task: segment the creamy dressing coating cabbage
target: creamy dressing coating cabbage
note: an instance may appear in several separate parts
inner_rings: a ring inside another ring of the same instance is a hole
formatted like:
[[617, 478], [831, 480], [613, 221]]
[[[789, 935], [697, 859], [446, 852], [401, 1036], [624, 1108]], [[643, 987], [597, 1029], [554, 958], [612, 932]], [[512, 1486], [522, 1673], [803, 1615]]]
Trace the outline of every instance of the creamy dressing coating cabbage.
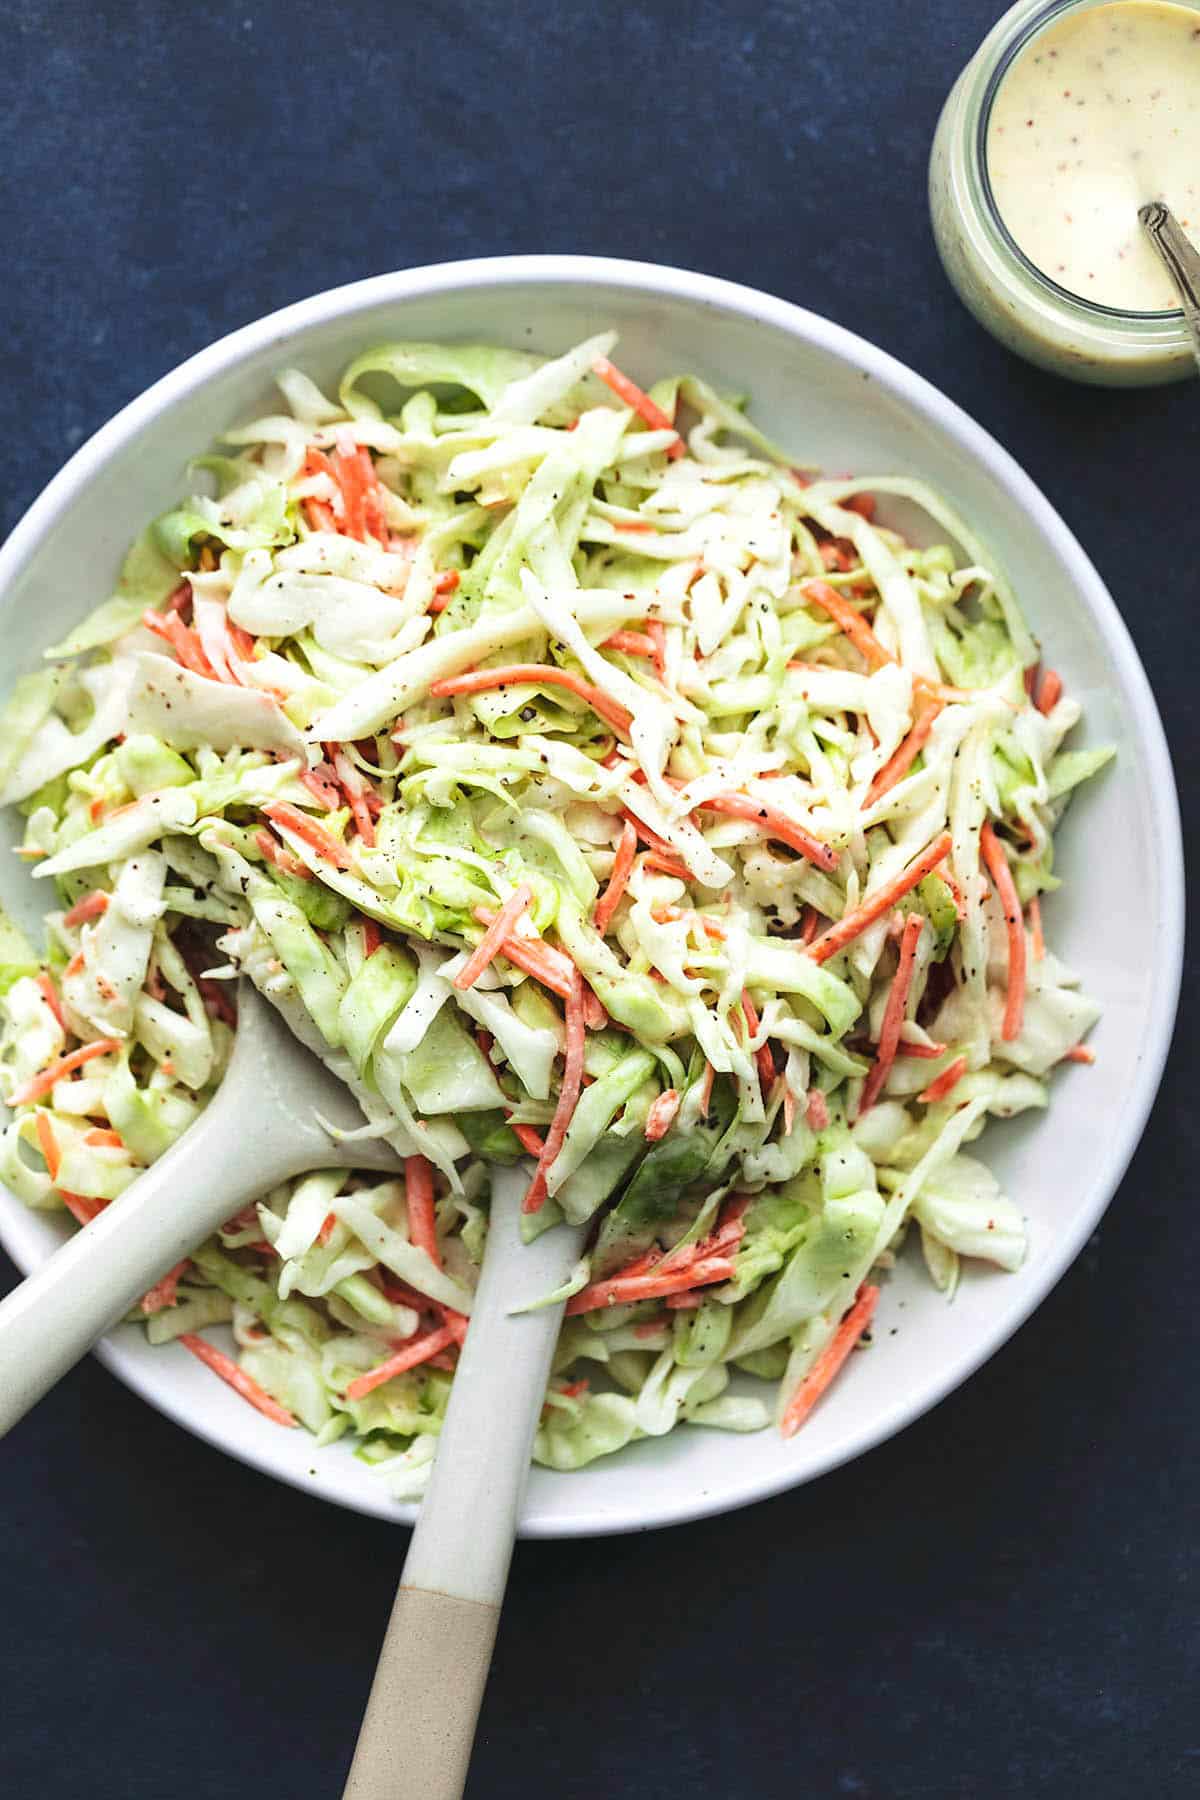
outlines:
[[[912, 475], [812, 480], [701, 381], [665, 379], [645, 396], [610, 365], [609, 331], [550, 360], [480, 346], [388, 345], [358, 358], [331, 399], [298, 370], [279, 378], [288, 410], [231, 430], [228, 454], [197, 459], [214, 486], [154, 524], [127, 559], [118, 590], [13, 694], [0, 751], [0, 797], [26, 810], [26, 853], [51, 902], [45, 960], [4, 924], [0, 1082], [16, 1113], [0, 1140], [0, 1176], [32, 1205], [105, 1205], [183, 1130], [218, 1082], [230, 1044], [228, 980], [242, 971], [354, 1090], [375, 1133], [411, 1158], [409, 1180], [378, 1184], [325, 1171], [279, 1188], [198, 1250], [147, 1324], [154, 1342], [228, 1321], [246, 1374], [324, 1443], [348, 1429], [397, 1494], [425, 1481], [452, 1373], [434, 1361], [387, 1377], [395, 1348], [468, 1311], [485, 1235], [488, 1169], [545, 1150], [546, 1200], [527, 1225], [594, 1218], [595, 1235], [575, 1277], [535, 1456], [562, 1469], [687, 1423], [750, 1430], [768, 1418], [761, 1399], [728, 1389], [735, 1373], [777, 1380], [785, 1428], [910, 1225], [936, 1284], [952, 1293], [964, 1256], [1016, 1267], [1026, 1243], [1020, 1212], [964, 1148], [993, 1116], [1047, 1104], [1049, 1078], [1097, 1016], [1027, 916], [1021, 1029], [1004, 1036], [1016, 952], [981, 853], [993, 828], [1024, 907], [1054, 887], [1053, 832], [1068, 794], [1107, 754], [1062, 747], [1080, 712], [1072, 698], [1026, 691], [1038, 653], [1010, 587], [966, 524]], [[498, 956], [464, 989], [487, 920], [515, 896], [525, 904]], [[919, 506], [949, 542], [916, 548], [886, 523], [889, 495]], [[862, 911], [862, 925], [829, 957], [820, 938]], [[86, 1053], [77, 1073], [53, 1069], [70, 1044]], [[918, 886], [908, 873], [945, 840]]]

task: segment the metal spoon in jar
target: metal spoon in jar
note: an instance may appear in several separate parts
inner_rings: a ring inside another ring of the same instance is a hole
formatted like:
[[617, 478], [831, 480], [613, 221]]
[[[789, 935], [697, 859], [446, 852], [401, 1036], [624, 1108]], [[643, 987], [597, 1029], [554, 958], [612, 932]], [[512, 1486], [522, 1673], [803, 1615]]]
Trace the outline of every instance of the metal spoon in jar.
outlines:
[[1170, 208], [1160, 201], [1152, 201], [1139, 208], [1138, 217], [1180, 295], [1181, 306], [1191, 337], [1194, 355], [1200, 369], [1200, 253], [1185, 233]]

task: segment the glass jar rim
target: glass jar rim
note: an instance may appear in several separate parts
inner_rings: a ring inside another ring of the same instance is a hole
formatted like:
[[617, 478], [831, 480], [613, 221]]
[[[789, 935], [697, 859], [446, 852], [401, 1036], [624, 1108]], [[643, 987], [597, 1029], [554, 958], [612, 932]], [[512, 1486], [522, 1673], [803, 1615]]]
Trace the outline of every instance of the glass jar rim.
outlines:
[[988, 223], [1018, 266], [1049, 296], [1099, 323], [1162, 326], [1184, 321], [1183, 307], [1158, 310], [1140, 310], [1114, 307], [1095, 302], [1057, 283], [1028, 257], [1009, 231], [994, 196], [987, 157], [987, 139], [992, 109], [1000, 86], [1017, 59], [1049, 24], [1067, 13], [1094, 9], [1101, 4], [1138, 4], [1140, 0], [1045, 0], [1045, 4], [1034, 6], [1019, 20], [1010, 15], [999, 23], [1003, 26], [1012, 20], [1013, 29], [998, 39], [979, 106], [973, 147], [976, 173]]

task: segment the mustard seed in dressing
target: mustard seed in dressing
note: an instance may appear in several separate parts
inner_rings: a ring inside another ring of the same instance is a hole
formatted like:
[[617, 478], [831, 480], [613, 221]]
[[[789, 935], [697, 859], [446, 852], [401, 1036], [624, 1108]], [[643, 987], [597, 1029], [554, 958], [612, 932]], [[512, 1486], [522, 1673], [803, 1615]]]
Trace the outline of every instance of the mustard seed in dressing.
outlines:
[[1171, 207], [1185, 230], [1200, 231], [1200, 14], [1168, 0], [1115, 0], [1064, 15], [1029, 40], [996, 88], [987, 127], [986, 163], [996, 209], [1014, 242], [1034, 265], [1064, 289], [1096, 304], [1131, 311], [1168, 311], [1178, 307], [1178, 297], [1137, 219], [1137, 207], [1156, 198]]

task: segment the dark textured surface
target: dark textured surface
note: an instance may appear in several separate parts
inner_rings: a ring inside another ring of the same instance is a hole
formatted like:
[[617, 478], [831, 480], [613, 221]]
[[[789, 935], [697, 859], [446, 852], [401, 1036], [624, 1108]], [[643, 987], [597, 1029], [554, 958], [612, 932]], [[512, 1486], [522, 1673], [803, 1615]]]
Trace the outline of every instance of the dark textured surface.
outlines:
[[[1009, 358], [973, 325], [944, 286], [927, 230], [923, 188], [928, 142], [945, 89], [999, 9], [993, 0], [782, 0], [533, 7], [383, 4], [47, 5], [8, 7], [0, 76], [5, 293], [0, 422], [7, 448], [2, 525], [9, 527], [70, 450], [145, 384], [224, 331], [317, 289], [395, 266], [494, 252], [574, 249], [673, 262], [744, 280], [825, 312], [916, 366], [993, 430], [1063, 510], [1123, 605], [1173, 734], [1189, 831], [1197, 819], [1188, 777], [1194, 727], [1197, 391], [1112, 395], [1062, 384]], [[1146, 1140], [1100, 1236], [1037, 1316], [980, 1376], [899, 1440], [818, 1485], [736, 1516], [646, 1538], [519, 1548], [470, 1790], [472, 1800], [523, 1796], [924, 1797], [1124, 1800], [1198, 1792], [1195, 1467], [1198, 1253], [1196, 1031], [1186, 1002], [1177, 1055]], [[399, 1531], [330, 1510], [230, 1463], [157, 1417], [89, 1361], [5, 1445], [0, 1503], [0, 1789], [13, 1800], [238, 1800], [265, 1791], [303, 1800], [338, 1794], [404, 1543]]]

